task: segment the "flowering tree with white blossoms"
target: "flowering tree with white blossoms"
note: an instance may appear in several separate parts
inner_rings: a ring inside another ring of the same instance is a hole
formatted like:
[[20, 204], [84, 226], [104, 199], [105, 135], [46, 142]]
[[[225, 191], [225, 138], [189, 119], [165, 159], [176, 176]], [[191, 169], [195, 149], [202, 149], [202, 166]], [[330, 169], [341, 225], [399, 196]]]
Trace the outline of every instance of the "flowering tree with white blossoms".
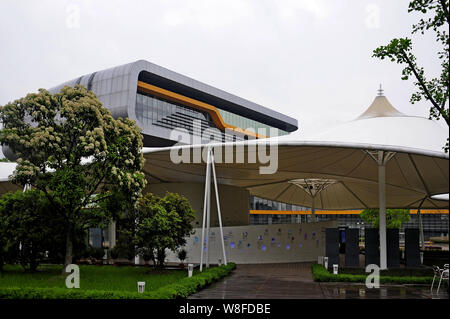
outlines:
[[112, 206], [117, 208], [117, 201], [120, 197], [120, 205], [135, 205], [145, 185], [145, 175], [141, 172], [145, 161], [141, 150], [143, 145], [141, 131], [134, 121], [122, 118], [114, 119], [108, 109], [104, 108], [94, 93], [79, 85], [72, 87], [65, 86], [59, 93], [52, 94], [43, 89], [0, 107], [0, 119], [4, 125], [0, 133], [0, 144], [8, 146], [17, 157], [17, 167], [10, 179], [14, 184], [29, 185], [44, 192], [50, 202], [55, 215], [63, 216], [66, 242], [65, 265], [72, 263], [72, 249], [73, 235], [77, 229], [89, 227], [94, 221], [110, 219], [114, 212], [107, 208]]

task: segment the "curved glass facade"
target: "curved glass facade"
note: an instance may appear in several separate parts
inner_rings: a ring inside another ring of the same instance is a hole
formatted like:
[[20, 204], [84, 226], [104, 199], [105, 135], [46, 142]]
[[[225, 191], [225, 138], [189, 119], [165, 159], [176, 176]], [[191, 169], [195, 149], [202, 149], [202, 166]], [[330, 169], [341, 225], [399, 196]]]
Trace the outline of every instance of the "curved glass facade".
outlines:
[[264, 133], [261, 134], [269, 137], [280, 136], [288, 134], [288, 132], [271, 126], [239, 115], [218, 108], [219, 112], [223, 119], [225, 123], [244, 129], [250, 129], [248, 128], [254, 129], [256, 133], [259, 133], [258, 129], [264, 129]]
[[[292, 214], [286, 215], [282, 214], [278, 214], [277, 215], [275, 211], [274, 214], [250, 214], [250, 225], [282, 224], [294, 223], [311, 222], [311, 215]], [[288, 204], [265, 199], [254, 196], [250, 196], [250, 210], [263, 210], [286, 211], [302, 211], [309, 209], [301, 206]]]
[[171, 126], [172, 128], [181, 127], [192, 127], [192, 120], [199, 120], [202, 122], [202, 126], [205, 125], [209, 127], [216, 127], [210, 118], [209, 114], [190, 108], [172, 103], [159, 98], [148, 96], [143, 94], [137, 93], [136, 100], [136, 116], [139, 121], [146, 125], [153, 124], [165, 126]]
[[[136, 98], [136, 104], [135, 109], [137, 120], [146, 125], [156, 125], [172, 129], [178, 127], [187, 129], [191, 132], [192, 128], [193, 120], [201, 120], [202, 130], [209, 127], [216, 128], [216, 126], [208, 113], [193, 108], [167, 101], [161, 98], [148, 95], [147, 94], [137, 93]], [[225, 123], [245, 130], [251, 128], [254, 132], [268, 137], [279, 136], [288, 134], [288, 132], [230, 112], [217, 108]], [[261, 129], [265, 130], [262, 132], [258, 131]], [[239, 140], [244, 138], [238, 138]]]

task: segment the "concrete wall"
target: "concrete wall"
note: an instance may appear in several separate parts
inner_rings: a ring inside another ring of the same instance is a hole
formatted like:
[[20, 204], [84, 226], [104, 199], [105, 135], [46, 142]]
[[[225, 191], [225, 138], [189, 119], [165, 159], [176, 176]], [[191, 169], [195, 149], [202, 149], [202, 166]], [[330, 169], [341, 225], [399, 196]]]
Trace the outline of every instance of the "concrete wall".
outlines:
[[[317, 261], [317, 256], [324, 256], [325, 252], [325, 228], [332, 228], [338, 226], [336, 221], [328, 221], [324, 222], [293, 224], [263, 225], [256, 225], [232, 227], [223, 227], [227, 259], [238, 264], [265, 263], [277, 263], [294, 262]], [[185, 263], [200, 263], [201, 236], [201, 228], [196, 228], [194, 234], [187, 239], [186, 249], [188, 258]], [[217, 264], [219, 258], [223, 260], [219, 228], [215, 227], [211, 228], [209, 258], [211, 264]], [[175, 253], [168, 252], [166, 262], [179, 262]]]
[[[243, 226], [249, 224], [250, 196], [248, 191], [242, 188], [224, 185], [218, 185], [219, 193], [219, 197], [222, 214], [222, 222], [223, 226]], [[195, 227], [201, 227], [202, 223], [202, 219], [204, 198], [204, 183], [162, 183], [160, 184], [149, 184], [143, 193], [151, 192], [159, 196], [163, 196], [167, 191], [182, 194], [188, 199], [196, 214]], [[211, 227], [218, 226], [215, 192], [212, 188], [211, 197]]]

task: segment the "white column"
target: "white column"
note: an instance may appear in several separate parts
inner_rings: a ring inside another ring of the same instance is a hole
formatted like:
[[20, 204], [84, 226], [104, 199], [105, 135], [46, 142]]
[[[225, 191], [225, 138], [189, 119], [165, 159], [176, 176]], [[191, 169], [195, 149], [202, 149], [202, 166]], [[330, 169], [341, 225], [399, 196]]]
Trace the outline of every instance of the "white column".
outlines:
[[216, 197], [217, 210], [218, 216], [219, 225], [221, 241], [222, 246], [223, 258], [224, 264], [227, 265], [227, 262], [225, 249], [223, 232], [222, 225], [221, 214], [219, 197], [216, 174], [214, 162], [214, 156], [212, 152], [211, 156], [212, 160], [211, 162], [213, 177], [214, 184]]
[[386, 216], [386, 166], [389, 161], [395, 156], [395, 152], [386, 151], [382, 151], [366, 150], [365, 152], [377, 163], [378, 169], [378, 187], [379, 209], [379, 226], [380, 248], [380, 269], [387, 269], [387, 251]]
[[[385, 174], [386, 172], [386, 168], [382, 160], [378, 164], [378, 180], [379, 202], [379, 226], [380, 248], [380, 269], [387, 269], [387, 246], [386, 223], [386, 178]], [[383, 152], [379, 152], [381, 153], [381, 157], [383, 156]]]
[[[211, 172], [210, 170], [208, 180], [207, 202], [207, 206], [206, 227], [206, 268], [209, 268], [209, 260], [210, 240], [210, 219], [211, 199]], [[211, 152], [209, 149], [209, 153], [208, 157], [210, 158], [210, 163], [208, 167], [212, 166], [211, 165]]]
[[201, 251], [200, 258], [200, 271], [204, 270], [203, 269], [203, 261], [204, 249], [205, 229], [206, 218], [207, 210], [208, 192], [210, 177], [209, 179], [210, 172], [210, 168], [209, 164], [210, 160], [210, 152], [208, 152], [207, 156], [206, 171], [205, 182], [205, 186], [204, 203], [203, 208], [202, 229], [202, 235], [200, 247]]

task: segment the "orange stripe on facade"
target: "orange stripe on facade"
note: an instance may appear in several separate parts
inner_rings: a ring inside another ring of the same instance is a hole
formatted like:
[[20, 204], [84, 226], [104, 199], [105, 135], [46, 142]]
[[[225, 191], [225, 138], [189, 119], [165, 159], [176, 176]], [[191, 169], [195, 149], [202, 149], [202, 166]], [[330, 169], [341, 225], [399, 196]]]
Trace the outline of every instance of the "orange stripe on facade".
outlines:
[[[250, 210], [250, 214], [272, 215], [309, 215], [312, 213], [311, 210], [297, 211], [291, 211], [269, 210]], [[316, 209], [315, 214], [318, 215], [358, 215], [363, 211], [361, 210], [325, 210], [317, 211]], [[422, 209], [420, 214], [449, 214], [449, 210], [441, 209]], [[410, 210], [410, 214], [417, 214], [417, 209], [413, 210]]]
[[[449, 210], [447, 209], [421, 209], [421, 214], [449, 214]], [[413, 209], [415, 210], [410, 210], [410, 213], [413, 214], [417, 214], [417, 209]]]
[[268, 136], [261, 135], [229, 124], [225, 123], [217, 108], [209, 104], [184, 96], [141, 81], [138, 81], [138, 92], [150, 94], [164, 99], [172, 102], [177, 103], [198, 109], [207, 112], [211, 117], [214, 123], [219, 129], [224, 130], [227, 128], [232, 129], [240, 133], [247, 135], [253, 136], [257, 138], [265, 138]]

